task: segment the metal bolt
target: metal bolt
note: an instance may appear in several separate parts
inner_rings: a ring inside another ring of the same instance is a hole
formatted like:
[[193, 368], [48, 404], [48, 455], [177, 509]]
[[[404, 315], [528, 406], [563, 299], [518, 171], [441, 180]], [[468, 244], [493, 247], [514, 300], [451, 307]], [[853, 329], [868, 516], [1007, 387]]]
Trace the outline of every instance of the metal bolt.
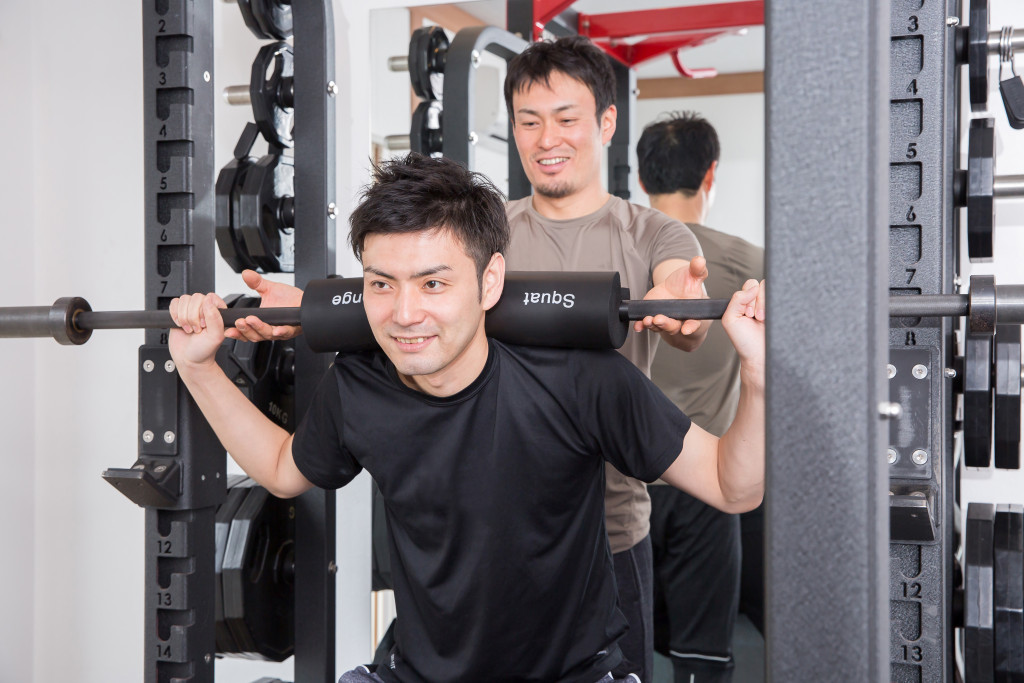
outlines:
[[470, 143], [475, 145], [478, 141], [478, 136], [476, 132], [471, 131], [469, 134], [468, 140]]
[[471, 63], [474, 68], [478, 68], [481, 61], [481, 57], [479, 51], [475, 50], [471, 54]]
[[920, 449], [913, 451], [912, 458], [913, 462], [918, 465], [925, 465], [928, 461], [928, 455], [927, 451]]
[[900, 404], [891, 402], [881, 402], [878, 406], [879, 415], [884, 419], [889, 419], [899, 417], [902, 410]]
[[895, 377], [897, 373], [895, 366], [891, 364], [887, 364], [887, 376], [890, 380]]
[[166, 431], [163, 436], [164, 441], [169, 444], [173, 443], [175, 439], [175, 434], [171, 431]]
[[913, 376], [918, 379], [925, 379], [928, 375], [928, 368], [922, 364], [918, 364], [913, 367], [912, 372]]
[[948, 379], [952, 379], [956, 377], [958, 372], [953, 368], [944, 368], [943, 375]]
[[888, 448], [887, 454], [887, 458], [888, 464], [892, 465], [896, 463], [898, 459], [898, 455], [897, 451], [893, 448]]
[[210, 664], [213, 658], [212, 658], [211, 654], [208, 653], [204, 655], [204, 661], [206, 664]]
[[220, 474], [218, 471], [216, 474], [216, 478], [219, 479], [220, 479]]
[[161, 473], [165, 471], [166, 471], [167, 467], [166, 465], [156, 465], [153, 469], [155, 473]]
[[175, 364], [173, 360], [167, 360], [164, 365], [164, 368], [167, 373], [173, 373], [176, 368]]
[[961, 23], [959, 17], [951, 16], [946, 18], [946, 25], [950, 27], [957, 26]]
[[203, 76], [205, 82], [210, 82], [211, 78], [211, 75], [209, 71], [204, 71]]
[[205, 475], [201, 475], [201, 481], [205, 481], [206, 479]]
[[327, 83], [326, 89], [329, 96], [332, 97], [336, 96], [338, 92], [338, 88], [335, 82], [332, 80]]
[[155, 367], [155, 363], [151, 360], [144, 361], [142, 366], [144, 371], [148, 373], [153, 371]]
[[153, 432], [149, 430], [145, 430], [142, 435], [142, 438], [145, 443], [149, 443], [153, 441], [154, 437]]
[[145, 469], [145, 465], [141, 463], [139, 463], [132, 466], [133, 471], [134, 470], [143, 470]]
[[955, 288], [959, 289], [962, 285], [962, 279], [958, 274], [954, 279], [953, 283], [955, 287]]
[[336, 574], [338, 569], [336, 564], [333, 560], [329, 563], [328, 567], [329, 573], [334, 574]]
[[331, 202], [327, 208], [327, 214], [330, 219], [334, 220], [337, 216], [337, 207], [335, 203]]
[[296, 514], [296, 510], [294, 506], [290, 506], [288, 510], [288, 515], [289, 519], [295, 519]]

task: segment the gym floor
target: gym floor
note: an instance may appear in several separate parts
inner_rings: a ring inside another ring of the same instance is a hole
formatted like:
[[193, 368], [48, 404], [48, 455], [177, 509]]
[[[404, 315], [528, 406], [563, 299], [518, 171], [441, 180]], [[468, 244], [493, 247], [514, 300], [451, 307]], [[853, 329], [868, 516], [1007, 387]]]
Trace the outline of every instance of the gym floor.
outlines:
[[[765, 679], [764, 672], [764, 641], [761, 635], [749, 620], [744, 615], [740, 615], [736, 623], [733, 642], [733, 647], [735, 666], [732, 683], [763, 683]], [[652, 683], [673, 683], [673, 679], [671, 662], [667, 657], [654, 653], [654, 674]]]

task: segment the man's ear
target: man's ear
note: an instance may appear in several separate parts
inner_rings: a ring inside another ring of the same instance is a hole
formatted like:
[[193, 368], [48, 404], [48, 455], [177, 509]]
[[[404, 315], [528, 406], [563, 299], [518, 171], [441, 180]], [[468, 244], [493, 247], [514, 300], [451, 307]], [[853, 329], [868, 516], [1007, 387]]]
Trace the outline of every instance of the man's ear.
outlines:
[[602, 113], [600, 117], [601, 137], [602, 145], [608, 144], [611, 140], [616, 130], [617, 116], [617, 111], [616, 107], [613, 103]]
[[503, 290], [505, 271], [505, 264], [504, 257], [500, 252], [496, 252], [492, 256], [482, 275], [481, 282], [481, 301], [483, 310], [490, 310], [499, 300]]
[[713, 161], [705, 175], [702, 181], [702, 187], [705, 191], [709, 191], [714, 184], [717, 170], [718, 161]]

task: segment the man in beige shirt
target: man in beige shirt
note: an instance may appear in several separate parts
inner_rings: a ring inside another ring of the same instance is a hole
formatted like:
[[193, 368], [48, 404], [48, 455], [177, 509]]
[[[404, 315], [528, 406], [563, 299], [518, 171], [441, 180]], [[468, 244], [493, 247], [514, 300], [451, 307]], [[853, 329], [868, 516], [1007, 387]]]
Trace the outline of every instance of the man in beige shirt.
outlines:
[[[732, 677], [732, 635], [743, 581], [743, 594], [748, 598], [747, 615], [760, 630], [763, 599], [759, 513], [742, 526], [739, 516], [724, 513], [670, 486], [652, 486], [651, 536], [654, 554], [655, 648], [672, 660], [675, 683], [728, 683]], [[763, 250], [745, 240], [703, 226], [713, 200], [720, 147], [715, 127], [696, 114], [682, 112], [646, 126], [637, 146], [640, 181], [653, 207], [687, 224], [700, 241], [711, 273], [705, 284], [712, 298], [726, 297], [735, 283], [763, 277]], [[729, 427], [736, 413], [740, 390], [739, 356], [720, 325], [714, 325], [701, 349], [685, 357], [666, 345], [659, 348], [651, 368], [651, 378], [673, 402], [709, 432], [720, 435]], [[748, 530], [757, 543], [747, 546]]]

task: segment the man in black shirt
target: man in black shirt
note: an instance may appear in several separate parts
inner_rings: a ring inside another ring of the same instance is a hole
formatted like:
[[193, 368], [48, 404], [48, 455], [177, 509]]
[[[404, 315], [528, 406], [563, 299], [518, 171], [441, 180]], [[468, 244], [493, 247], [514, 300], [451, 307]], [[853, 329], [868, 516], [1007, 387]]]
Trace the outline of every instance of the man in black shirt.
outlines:
[[764, 490], [764, 289], [753, 280], [734, 295], [723, 322], [743, 361], [743, 394], [734, 424], [720, 440], [695, 426], [619, 353], [513, 347], [485, 337], [484, 315], [501, 297], [508, 229], [502, 196], [488, 181], [451, 161], [412, 155], [380, 167], [351, 219], [351, 243], [364, 268], [364, 307], [380, 351], [339, 356], [319, 387], [310, 410], [293, 438], [261, 415], [216, 365], [214, 358], [224, 334], [217, 295], [191, 295], [172, 301], [169, 311], [182, 329], [171, 333], [170, 349], [182, 378], [227, 450], [247, 473], [278, 497], [294, 497], [313, 486], [340, 487], [366, 468], [378, 483], [387, 507], [396, 602], [401, 613], [395, 645], [383, 668], [348, 672], [342, 681], [432, 682], [527, 681], [586, 683], [604, 682], [621, 657], [617, 644], [626, 627], [618, 608], [603, 516], [603, 461], [647, 482], [659, 477], [724, 510], [737, 511], [757, 506]]

